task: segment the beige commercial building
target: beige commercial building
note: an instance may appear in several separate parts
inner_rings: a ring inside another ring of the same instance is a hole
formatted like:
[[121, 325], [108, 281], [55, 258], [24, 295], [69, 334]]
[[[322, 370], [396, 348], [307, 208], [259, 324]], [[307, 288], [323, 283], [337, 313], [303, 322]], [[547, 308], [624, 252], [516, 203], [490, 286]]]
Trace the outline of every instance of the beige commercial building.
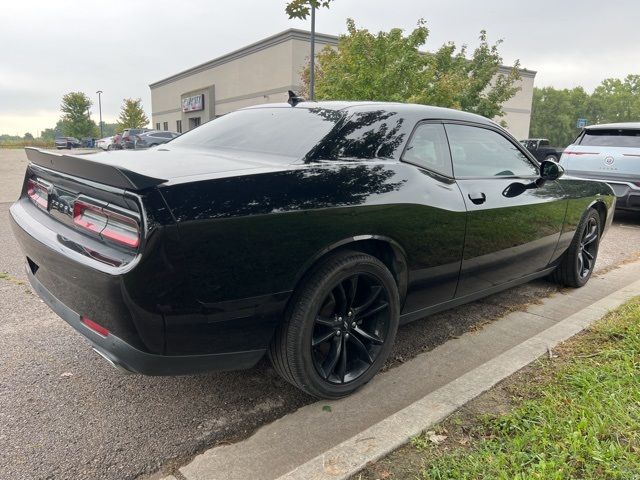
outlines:
[[[243, 107], [259, 104], [286, 101], [288, 90], [300, 90], [300, 74], [309, 57], [310, 35], [308, 31], [290, 29], [159, 81], [150, 85], [152, 102], [152, 125], [157, 129], [184, 132], [216, 117]], [[504, 105], [506, 127], [518, 138], [527, 138], [529, 129], [535, 71], [521, 70], [520, 91]], [[337, 46], [338, 36], [316, 34], [316, 48], [318, 52], [327, 45]], [[502, 67], [503, 71], [508, 73], [508, 67]]]

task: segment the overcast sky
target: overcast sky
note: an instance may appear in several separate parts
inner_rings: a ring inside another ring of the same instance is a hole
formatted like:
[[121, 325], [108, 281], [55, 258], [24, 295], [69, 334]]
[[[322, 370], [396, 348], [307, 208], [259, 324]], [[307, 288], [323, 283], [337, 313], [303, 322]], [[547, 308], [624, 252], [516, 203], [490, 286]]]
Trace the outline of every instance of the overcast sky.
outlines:
[[[151, 108], [148, 84], [289, 28], [308, 28], [308, 21], [289, 21], [284, 12], [285, 0], [109, 0], [0, 0], [0, 133], [23, 134], [28, 131], [36, 135], [43, 129], [54, 125], [58, 118], [61, 96], [68, 91], [84, 91], [94, 99], [93, 118], [98, 121], [97, 89], [103, 90], [103, 120], [115, 122], [123, 97], [141, 98], [150, 118]], [[523, 67], [537, 71], [536, 86], [571, 87], [581, 85], [591, 90], [604, 78], [625, 76], [630, 73], [640, 73], [640, 0], [539, 0], [535, 1], [489, 0], [336, 0], [330, 10], [321, 10], [317, 18], [317, 32], [333, 34], [345, 33], [345, 18], [352, 17], [359, 26], [375, 31], [399, 27], [411, 30], [419, 18], [425, 18], [431, 33], [425, 49], [434, 50], [447, 40], [474, 46], [480, 29], [486, 29], [491, 41], [502, 38], [501, 52], [506, 65], [519, 58]]]

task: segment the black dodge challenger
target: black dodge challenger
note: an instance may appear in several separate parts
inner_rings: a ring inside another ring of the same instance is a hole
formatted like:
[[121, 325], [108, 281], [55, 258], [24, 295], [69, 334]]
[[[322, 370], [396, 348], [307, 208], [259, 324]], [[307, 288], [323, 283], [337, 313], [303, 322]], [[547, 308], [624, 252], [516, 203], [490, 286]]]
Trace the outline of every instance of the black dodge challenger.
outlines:
[[247, 108], [216, 119], [152, 151], [74, 155], [27, 149], [29, 162], [20, 199], [10, 208], [13, 228], [24, 253], [29, 280], [37, 293], [56, 313], [87, 338], [98, 353], [115, 366], [147, 375], [169, 375], [251, 367], [267, 353], [277, 371], [288, 381], [312, 395], [331, 399], [347, 395], [371, 379], [389, 356], [398, 325], [546, 275], [571, 288], [585, 285], [593, 271], [600, 239], [612, 220], [615, 197], [606, 183], [562, 177], [562, 167], [552, 162], [539, 163], [510, 134], [490, 120], [472, 114], [434, 107], [390, 103], [294, 102]]

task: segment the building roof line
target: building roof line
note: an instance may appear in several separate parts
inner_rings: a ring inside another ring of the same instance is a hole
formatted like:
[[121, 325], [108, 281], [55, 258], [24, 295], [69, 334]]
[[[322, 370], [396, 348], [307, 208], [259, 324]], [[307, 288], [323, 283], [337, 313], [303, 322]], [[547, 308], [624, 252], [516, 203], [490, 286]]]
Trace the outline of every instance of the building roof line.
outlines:
[[[306, 41], [310, 41], [311, 33], [306, 30], [291, 28], [253, 43], [224, 55], [185, 70], [150, 84], [148, 86], [152, 89], [165, 85], [186, 77], [241, 58], [292, 39]], [[334, 35], [316, 33], [316, 42], [332, 45], [338, 45], [339, 36]], [[534, 78], [537, 72], [526, 69], [518, 69], [521, 76]], [[508, 74], [512, 67], [501, 65], [499, 73]]]
[[[167, 84], [180, 79], [243, 57], [287, 41], [292, 39], [296, 39], [306, 41], [310, 41], [310, 32], [304, 30], [291, 28], [243, 47], [224, 55], [203, 63], [187, 69], [178, 73], [155, 82], [148, 86], [152, 89]], [[316, 42], [337, 45], [338, 41], [338, 36], [316, 33]]]

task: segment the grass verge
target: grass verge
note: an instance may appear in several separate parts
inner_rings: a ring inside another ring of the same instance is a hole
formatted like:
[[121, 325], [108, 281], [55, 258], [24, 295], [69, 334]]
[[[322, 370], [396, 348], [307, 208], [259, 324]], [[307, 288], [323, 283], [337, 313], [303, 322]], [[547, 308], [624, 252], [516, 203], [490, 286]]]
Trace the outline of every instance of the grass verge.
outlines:
[[586, 331], [558, 347], [550, 358], [539, 360], [480, 397], [436, 427], [354, 477], [360, 480], [387, 479], [568, 479], [640, 479], [640, 296], [603, 318]]

